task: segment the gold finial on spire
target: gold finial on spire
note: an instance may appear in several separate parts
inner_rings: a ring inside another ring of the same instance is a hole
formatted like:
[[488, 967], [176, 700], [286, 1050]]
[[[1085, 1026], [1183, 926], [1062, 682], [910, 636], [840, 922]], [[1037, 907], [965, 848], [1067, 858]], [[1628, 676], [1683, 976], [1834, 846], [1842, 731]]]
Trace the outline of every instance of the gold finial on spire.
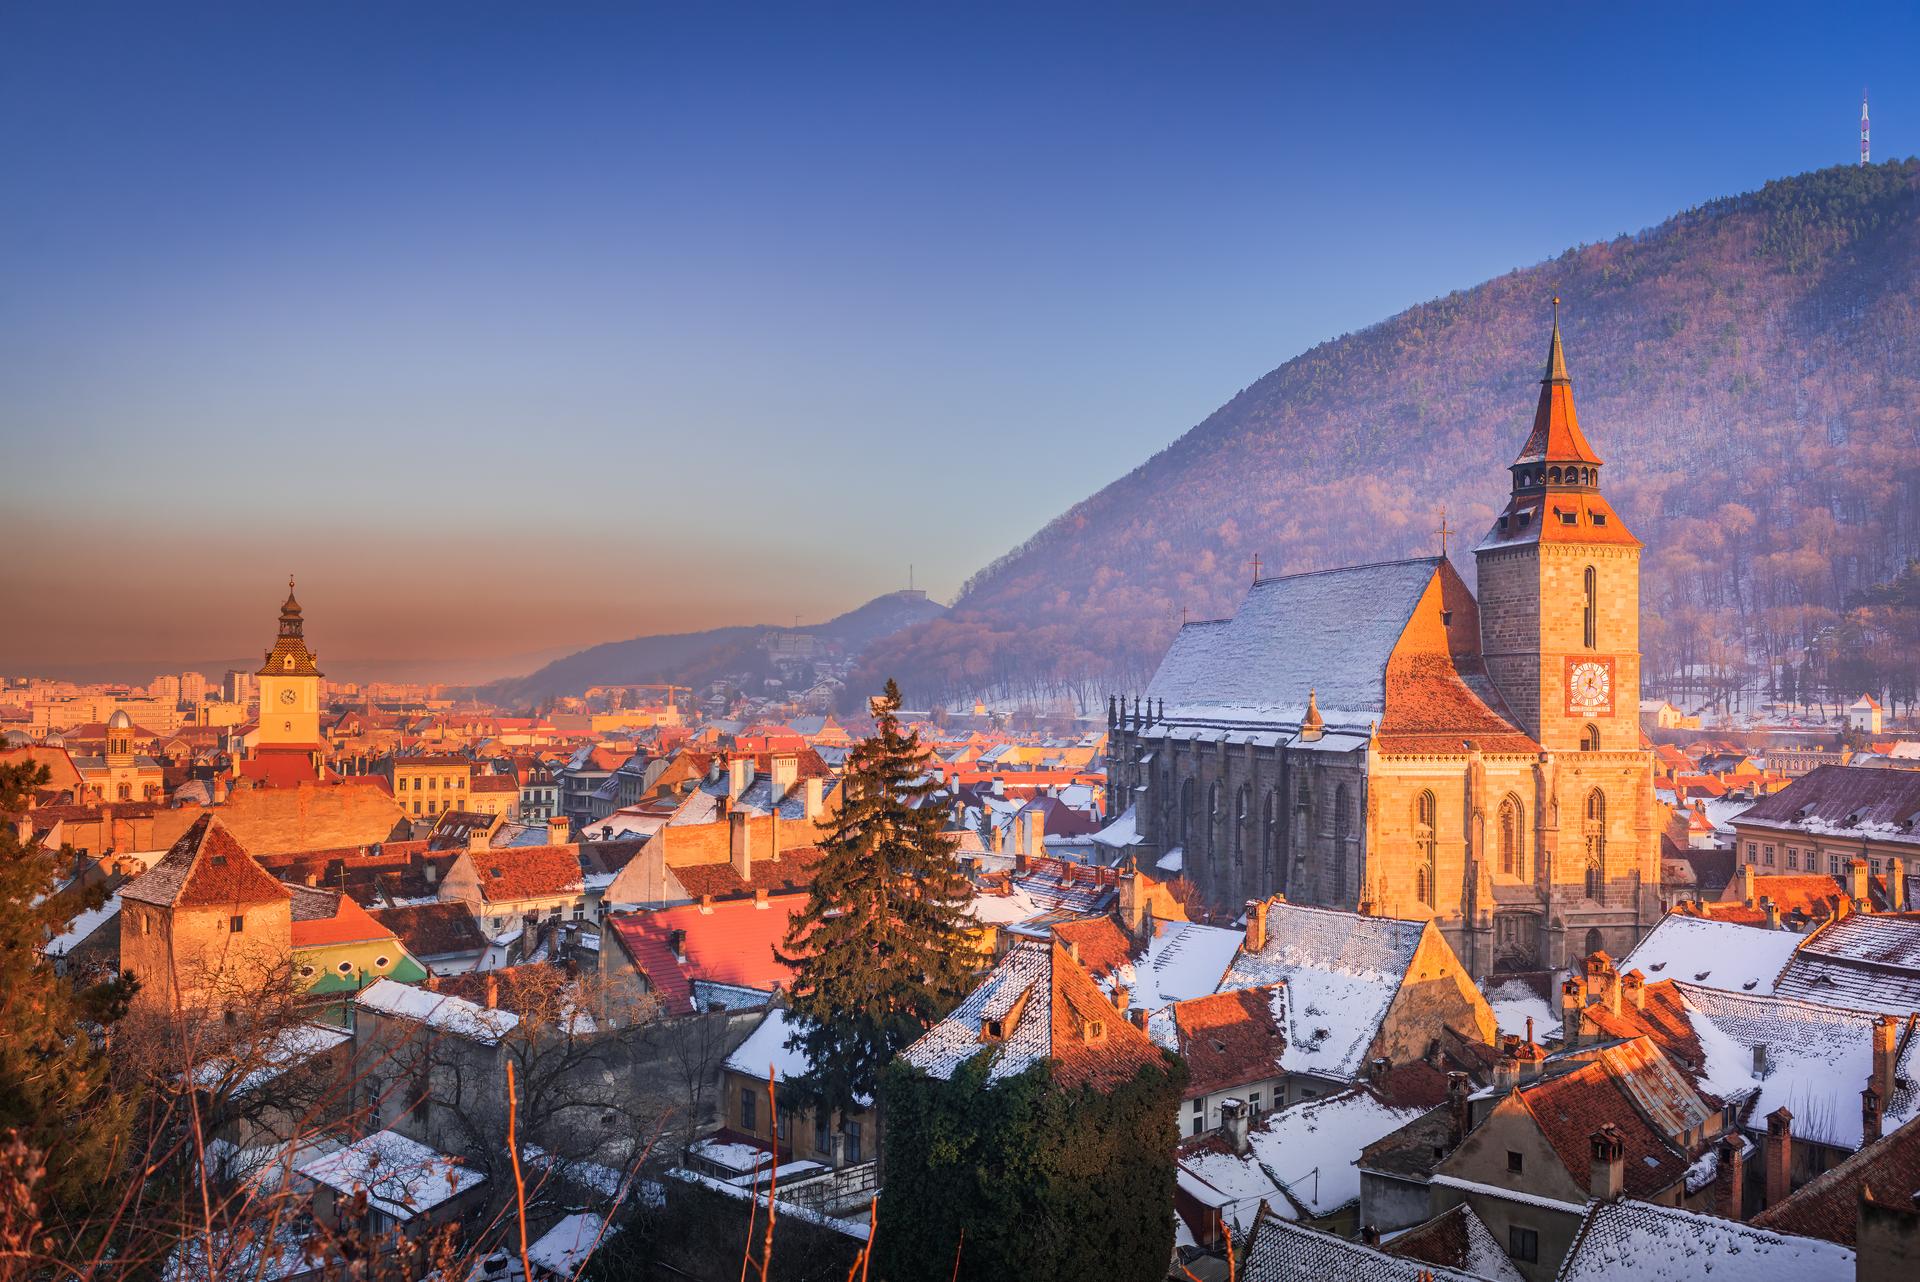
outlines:
[[1310, 687], [1307, 709], [1300, 724], [1300, 737], [1304, 740], [1318, 740], [1324, 732], [1324, 721], [1317, 707], [1317, 691]]

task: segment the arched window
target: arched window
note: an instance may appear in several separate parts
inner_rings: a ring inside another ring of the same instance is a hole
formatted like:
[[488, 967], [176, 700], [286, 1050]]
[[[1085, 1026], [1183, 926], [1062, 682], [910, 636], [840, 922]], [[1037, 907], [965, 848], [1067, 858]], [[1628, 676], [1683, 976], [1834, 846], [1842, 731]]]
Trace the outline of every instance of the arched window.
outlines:
[[1343, 783], [1337, 786], [1334, 797], [1333, 826], [1334, 849], [1333, 880], [1334, 899], [1343, 905], [1348, 898], [1347, 877], [1350, 856], [1348, 846], [1350, 827], [1350, 796], [1348, 786]]
[[1416, 879], [1420, 901], [1430, 907], [1436, 906], [1435, 896], [1437, 847], [1436, 825], [1437, 805], [1432, 791], [1422, 791], [1416, 800], [1414, 834], [1417, 860]]
[[1197, 783], [1190, 777], [1181, 782], [1180, 791], [1178, 842], [1189, 851], [1188, 869], [1192, 867], [1191, 859], [1195, 837], [1197, 801]]
[[1598, 751], [1600, 747], [1600, 735], [1596, 725], [1589, 723], [1582, 730], [1580, 741], [1580, 750], [1585, 751]]
[[1217, 860], [1220, 844], [1220, 827], [1224, 818], [1222, 807], [1221, 786], [1217, 779], [1209, 787], [1208, 799], [1207, 854], [1211, 860]]
[[1549, 482], [1557, 484], [1561, 479], [1561, 470], [1557, 467], [1549, 469], [1548, 476]]
[[1590, 928], [1587, 933], [1585, 955], [1590, 957], [1593, 953], [1603, 951], [1604, 941], [1601, 931], [1597, 928]]
[[1516, 797], [1510, 795], [1501, 802], [1498, 814], [1498, 830], [1497, 834], [1500, 871], [1505, 874], [1516, 874], [1520, 872], [1520, 852], [1522, 840], [1522, 829], [1520, 805]]
[[1605, 880], [1606, 836], [1606, 803], [1604, 793], [1596, 787], [1588, 793], [1585, 804], [1585, 835], [1587, 896], [1591, 899], [1600, 899]]
[[1270, 789], [1264, 793], [1261, 822], [1261, 873], [1263, 885], [1286, 893], [1286, 860], [1279, 860], [1279, 867], [1275, 868], [1275, 855], [1277, 842], [1277, 806], [1274, 792]]
[[1237, 791], [1233, 827], [1233, 860], [1236, 866], [1243, 865], [1250, 808], [1250, 788], [1243, 783]]
[[1584, 596], [1584, 608], [1583, 621], [1584, 645], [1591, 650], [1597, 646], [1597, 573], [1594, 567], [1590, 566], [1585, 569], [1583, 578]]

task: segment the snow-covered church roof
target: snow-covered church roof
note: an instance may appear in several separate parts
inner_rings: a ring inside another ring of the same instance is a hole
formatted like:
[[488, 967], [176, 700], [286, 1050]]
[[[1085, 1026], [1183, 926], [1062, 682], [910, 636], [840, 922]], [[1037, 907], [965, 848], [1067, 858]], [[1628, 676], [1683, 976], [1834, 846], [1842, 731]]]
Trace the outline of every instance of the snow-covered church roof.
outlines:
[[1167, 719], [1296, 725], [1305, 712], [1309, 689], [1316, 691], [1319, 710], [1330, 725], [1365, 725], [1386, 710], [1386, 663], [1442, 561], [1431, 557], [1311, 572], [1258, 580], [1231, 619], [1191, 623], [1179, 631], [1147, 689], [1148, 698], [1165, 703]]

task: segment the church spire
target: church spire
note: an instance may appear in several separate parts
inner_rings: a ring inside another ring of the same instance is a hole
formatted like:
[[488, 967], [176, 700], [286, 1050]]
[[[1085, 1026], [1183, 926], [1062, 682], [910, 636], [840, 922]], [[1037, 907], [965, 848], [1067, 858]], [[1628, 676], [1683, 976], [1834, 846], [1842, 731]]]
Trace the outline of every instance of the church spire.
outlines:
[[1553, 319], [1548, 357], [1532, 431], [1512, 467], [1514, 490], [1572, 486], [1589, 489], [1598, 485], [1600, 459], [1580, 430], [1559, 325], [1559, 297], [1553, 298]]

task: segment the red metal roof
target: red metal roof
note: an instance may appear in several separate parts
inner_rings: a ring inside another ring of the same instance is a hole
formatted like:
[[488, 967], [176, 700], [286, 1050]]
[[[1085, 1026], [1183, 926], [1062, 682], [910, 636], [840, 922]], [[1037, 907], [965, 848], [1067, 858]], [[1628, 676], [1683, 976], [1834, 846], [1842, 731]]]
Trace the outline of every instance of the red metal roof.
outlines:
[[[750, 899], [722, 901], [705, 908], [688, 905], [657, 911], [613, 914], [606, 923], [669, 1009], [677, 1014], [691, 1009], [693, 981], [705, 981], [764, 991], [792, 984], [792, 970], [774, 957], [774, 949], [782, 944], [792, 917], [803, 910], [809, 898], [804, 894], [770, 897], [762, 904]], [[670, 943], [675, 931], [683, 932], [684, 961], [677, 959]]]

